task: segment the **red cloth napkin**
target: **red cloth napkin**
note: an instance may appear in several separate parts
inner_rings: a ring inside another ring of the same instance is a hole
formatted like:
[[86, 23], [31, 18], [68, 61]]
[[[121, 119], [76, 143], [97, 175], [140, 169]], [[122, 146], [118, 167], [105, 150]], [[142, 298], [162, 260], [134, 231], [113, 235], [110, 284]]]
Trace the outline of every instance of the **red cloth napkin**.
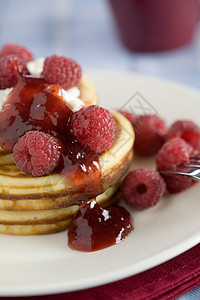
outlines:
[[[95, 300], [122, 300], [148, 300], [153, 299], [166, 300], [175, 299], [181, 295], [196, 287], [200, 284], [200, 243], [198, 245], [173, 259], [149, 270], [128, 278], [113, 283], [98, 287], [80, 291], [62, 294], [48, 296], [28, 297], [20, 297], [20, 299], [37, 300]], [[12, 297], [13, 300], [19, 300], [19, 298]]]

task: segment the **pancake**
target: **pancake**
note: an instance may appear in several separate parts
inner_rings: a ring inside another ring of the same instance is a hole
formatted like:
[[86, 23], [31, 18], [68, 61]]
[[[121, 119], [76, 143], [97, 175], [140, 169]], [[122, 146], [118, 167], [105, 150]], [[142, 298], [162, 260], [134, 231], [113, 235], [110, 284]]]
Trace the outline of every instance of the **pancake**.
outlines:
[[[59, 174], [51, 174], [47, 176], [37, 177], [33, 177], [22, 172], [18, 169], [11, 158], [10, 164], [0, 165], [0, 233], [28, 235], [33, 234], [43, 234], [57, 232], [65, 229], [69, 226], [72, 216], [78, 211], [83, 195], [83, 190], [75, 189], [73, 183]], [[116, 200], [117, 197], [112, 198], [116, 193], [123, 177], [127, 172], [133, 156], [133, 150], [134, 135], [132, 126], [128, 120], [118, 112], [112, 112], [116, 122], [116, 127], [115, 140], [111, 148], [99, 156], [99, 161], [101, 168], [101, 195], [96, 195], [97, 202], [104, 205]], [[1, 150], [1, 161], [6, 160], [7, 153]], [[10, 153], [10, 158], [13, 156]]]
[[[17, 235], [37, 235], [54, 233], [62, 231], [66, 229], [70, 226], [73, 216], [77, 213], [79, 209], [79, 205], [74, 205], [69, 207], [61, 209], [55, 210], [47, 210], [39, 211], [39, 214], [34, 211], [22, 212], [17, 212], [2, 210], [0, 212], [2, 212], [2, 217], [0, 225], [0, 233], [6, 234]], [[114, 204], [118, 202], [120, 198], [120, 193], [117, 191], [121, 183], [121, 179], [116, 185], [107, 189], [104, 193], [97, 196], [96, 199], [97, 203], [104, 207], [107, 207]]]
[[90, 104], [96, 105], [98, 102], [98, 97], [95, 85], [93, 83], [88, 76], [83, 73], [83, 74], [79, 83], [77, 86], [77, 87], [80, 91], [80, 99], [87, 105], [92, 105]]
[[15, 163], [13, 159], [12, 153], [10, 153], [6, 151], [4, 151], [0, 146], [0, 166], [11, 165]]
[[[74, 183], [70, 182], [70, 178], [66, 179], [61, 174], [52, 174], [40, 177], [34, 177], [26, 174], [19, 170], [15, 164], [0, 166], [0, 209], [15, 210], [35, 210], [56, 208], [65, 207], [75, 204], [78, 204], [83, 190], [74, 189]], [[107, 151], [100, 155], [99, 160], [101, 167], [101, 176], [102, 192], [106, 191], [111, 186], [116, 184], [127, 170], [128, 167], [132, 158], [132, 149], [134, 137], [133, 136], [133, 130], [131, 124], [124, 116], [117, 112], [112, 112], [116, 121], [116, 138], [111, 148]]]
[[63, 231], [68, 228], [71, 222], [71, 218], [67, 220], [63, 221], [55, 223], [56, 224], [50, 224], [30, 225], [6, 225], [0, 224], [0, 233], [4, 234], [17, 235], [37, 235], [46, 234], [55, 233]]

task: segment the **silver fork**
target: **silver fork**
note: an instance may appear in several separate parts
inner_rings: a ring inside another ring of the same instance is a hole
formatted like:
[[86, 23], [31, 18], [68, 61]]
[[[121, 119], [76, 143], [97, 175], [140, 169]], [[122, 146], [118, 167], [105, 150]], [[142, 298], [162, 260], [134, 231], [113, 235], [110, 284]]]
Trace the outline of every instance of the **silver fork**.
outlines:
[[166, 175], [178, 175], [187, 177], [200, 182], [200, 155], [195, 156], [190, 158], [190, 163], [185, 165], [180, 165], [179, 168], [184, 168], [184, 170], [183, 172], [179, 171], [159, 171], [161, 174]]

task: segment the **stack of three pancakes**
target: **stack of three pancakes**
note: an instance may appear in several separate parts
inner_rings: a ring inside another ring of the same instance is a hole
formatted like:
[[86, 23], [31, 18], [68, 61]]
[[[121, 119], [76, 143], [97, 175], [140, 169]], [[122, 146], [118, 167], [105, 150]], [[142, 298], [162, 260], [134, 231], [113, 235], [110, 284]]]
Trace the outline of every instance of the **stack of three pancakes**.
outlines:
[[[59, 174], [53, 173], [49, 175], [40, 177], [34, 177], [21, 172], [14, 163], [12, 153], [8, 153], [0, 148], [0, 233], [23, 235], [44, 234], [62, 231], [69, 227], [72, 217], [76, 214], [79, 209], [79, 205], [83, 198], [83, 191], [79, 189], [75, 189], [73, 182]], [[108, 205], [115, 199], [115, 195], [120, 185], [122, 179], [126, 173], [130, 165], [133, 154], [134, 133], [130, 122], [118, 112], [113, 112], [116, 124], [116, 130], [114, 143], [110, 149], [100, 155], [99, 162], [101, 169], [101, 194], [97, 195], [96, 200], [99, 204]], [[97, 98], [96, 89], [92, 83], [84, 74], [78, 86], [81, 92], [81, 99], [87, 99], [87, 104], [97, 104]]]

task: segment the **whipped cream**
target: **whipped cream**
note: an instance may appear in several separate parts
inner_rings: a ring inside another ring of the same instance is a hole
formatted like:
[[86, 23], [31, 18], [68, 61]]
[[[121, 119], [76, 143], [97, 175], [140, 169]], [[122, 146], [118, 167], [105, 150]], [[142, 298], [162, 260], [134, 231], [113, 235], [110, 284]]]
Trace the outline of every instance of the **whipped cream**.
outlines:
[[[77, 87], [73, 87], [73, 88], [66, 90], [62, 89], [62, 96], [64, 100], [69, 107], [73, 112], [75, 112], [79, 110], [85, 106], [84, 102], [79, 98], [80, 96], [80, 91]], [[31, 61], [27, 63], [27, 67], [29, 71], [29, 73], [35, 77], [40, 77], [40, 75], [43, 69], [44, 62], [44, 58], [38, 58], [37, 60]], [[2, 107], [3, 104], [6, 100], [9, 94], [12, 90], [14, 88], [6, 88], [8, 89], [0, 90], [0, 109], [1, 111]]]
[[70, 89], [66, 91], [67, 90], [62, 89], [62, 96], [66, 103], [73, 112], [75, 112], [79, 110], [85, 106], [84, 102], [79, 98], [80, 96], [80, 92], [78, 88], [74, 87]]
[[43, 69], [44, 61], [46, 59], [42, 58], [37, 58], [39, 59], [36, 59], [27, 63], [27, 65], [26, 65], [29, 72], [29, 73], [35, 77], [40, 77], [40, 75]]

